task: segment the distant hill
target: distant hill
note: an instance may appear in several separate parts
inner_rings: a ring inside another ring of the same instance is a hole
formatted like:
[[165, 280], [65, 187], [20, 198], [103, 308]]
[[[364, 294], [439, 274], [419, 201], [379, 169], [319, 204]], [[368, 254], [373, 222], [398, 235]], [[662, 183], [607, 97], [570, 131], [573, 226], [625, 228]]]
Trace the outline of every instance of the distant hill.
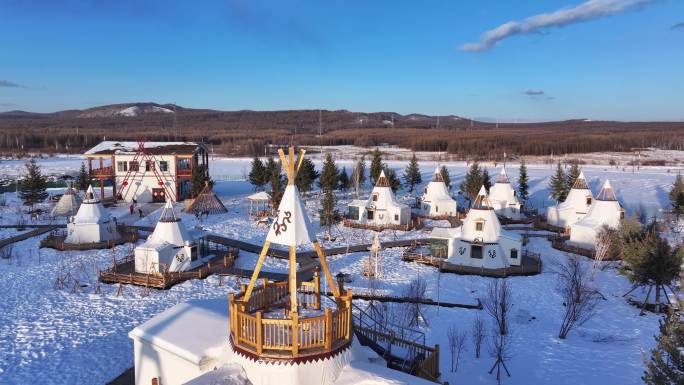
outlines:
[[187, 108], [175, 105], [146, 102], [105, 105], [82, 110], [70, 110], [47, 113], [12, 111], [0, 113], [0, 151], [11, 152], [31, 151], [80, 152], [105, 138], [115, 140], [133, 140], [141, 138], [152, 140], [202, 140], [212, 145], [217, 152], [236, 155], [262, 154], [266, 144], [288, 144], [296, 134], [295, 141], [303, 145], [332, 145], [351, 144], [366, 146], [388, 143], [418, 150], [446, 151], [466, 157], [491, 158], [503, 153], [543, 155], [551, 153], [559, 154], [598, 151], [628, 151], [636, 147], [679, 148], [684, 141], [684, 122], [621, 122], [581, 119], [553, 122], [525, 123], [501, 123], [474, 121], [456, 115], [436, 116], [415, 113], [404, 115], [393, 112], [357, 112], [342, 110], [225, 111]]

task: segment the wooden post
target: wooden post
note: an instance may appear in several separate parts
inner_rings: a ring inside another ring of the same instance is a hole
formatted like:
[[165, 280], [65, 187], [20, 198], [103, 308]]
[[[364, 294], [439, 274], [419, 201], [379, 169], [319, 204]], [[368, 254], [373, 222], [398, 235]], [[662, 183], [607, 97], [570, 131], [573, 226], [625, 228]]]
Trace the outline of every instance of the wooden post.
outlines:
[[256, 344], [257, 354], [262, 354], [263, 350], [263, 340], [262, 319], [262, 313], [263, 312], [259, 311], [256, 314]]
[[328, 282], [328, 284], [332, 291], [335, 297], [339, 297], [340, 293], [334, 282], [326, 261], [325, 256], [318, 242], [318, 240], [314, 240], [313, 244], [317, 254], [326, 279]]
[[319, 275], [318, 268], [315, 268], [314, 271], [313, 281], [314, 289], [314, 307], [319, 310], [320, 310], [321, 306], [320, 295], [320, 279]]
[[333, 328], [333, 321], [332, 310], [329, 308], [325, 308], [325, 335], [324, 346], [326, 351], [330, 351], [332, 347], [332, 343], [333, 335], [332, 336]]
[[292, 312], [291, 311], [291, 316], [292, 324], [291, 322], [292, 330], [292, 353], [293, 357], [297, 357], [299, 352], [298, 339], [298, 315], [296, 311]]
[[234, 319], [235, 319], [234, 298], [234, 294], [235, 293], [231, 292], [228, 297], [229, 303], [229, 320], [231, 333], [234, 337], [235, 333], [235, 323]]
[[352, 321], [351, 315], [352, 317], [352, 311], [351, 307], [352, 303], [352, 291], [351, 289], [347, 289], [347, 297], [345, 301], [346, 311], [346, 315], [347, 319], [346, 326], [345, 337], [348, 341], [351, 337]]
[[268, 310], [270, 306], [271, 300], [268, 290], [268, 279], [263, 277], [262, 282], [262, 287], [264, 299], [264, 310]]
[[290, 311], [296, 314], [297, 310], [297, 293], [296, 270], [296, 250], [294, 246], [289, 246], [289, 281], [290, 303]]
[[433, 362], [435, 367], [433, 369], [433, 373], [430, 373], [435, 377], [439, 377], [440, 374], [439, 369], [439, 353], [440, 351], [439, 344], [435, 344], [434, 354], [434, 358]]
[[263, 247], [258, 260], [254, 271], [251, 278], [250, 277], [250, 282], [243, 299], [246, 303], [250, 297], [255, 283], [257, 278], [270, 245], [270, 241], [266, 240]]

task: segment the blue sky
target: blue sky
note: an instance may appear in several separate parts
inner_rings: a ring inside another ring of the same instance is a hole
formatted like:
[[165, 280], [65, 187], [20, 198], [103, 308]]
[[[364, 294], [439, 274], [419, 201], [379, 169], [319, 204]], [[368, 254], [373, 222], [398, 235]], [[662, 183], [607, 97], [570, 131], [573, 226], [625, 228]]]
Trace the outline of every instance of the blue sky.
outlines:
[[436, 114], [507, 120], [544, 120], [578, 118], [633, 120], [684, 120], [684, 23], [684, 1], [668, 0], [390, 1], [263, 1], [259, 0], [221, 1], [42, 1], [0, 0], [0, 111], [17, 109], [44, 112], [122, 102], [151, 101], [199, 108], [263, 110], [313, 108]]

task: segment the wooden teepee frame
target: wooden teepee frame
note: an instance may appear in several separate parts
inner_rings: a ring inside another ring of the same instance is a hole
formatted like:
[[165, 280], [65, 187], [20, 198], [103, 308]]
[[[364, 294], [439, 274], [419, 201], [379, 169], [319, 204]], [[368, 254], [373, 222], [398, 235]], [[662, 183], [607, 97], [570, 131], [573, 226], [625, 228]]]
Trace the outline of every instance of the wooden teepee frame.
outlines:
[[[295, 185], [296, 177], [299, 171], [304, 158], [305, 150], [300, 150], [299, 155], [296, 159], [294, 147], [290, 147], [288, 157], [286, 158], [284, 151], [279, 148], [278, 153], [288, 180], [288, 185]], [[297, 298], [296, 257], [296, 250], [295, 246], [289, 246], [289, 272], [288, 276], [290, 297], [290, 312], [296, 314], [298, 309]], [[333, 293], [335, 298], [339, 298], [340, 294], [339, 290], [333, 279], [326, 261], [326, 258], [317, 239], [313, 239], [313, 245], [318, 257], [326, 280]], [[266, 240], [264, 244], [244, 296], [244, 302], [248, 302], [258, 278], [259, 273], [262, 267], [270, 246], [270, 241]]]

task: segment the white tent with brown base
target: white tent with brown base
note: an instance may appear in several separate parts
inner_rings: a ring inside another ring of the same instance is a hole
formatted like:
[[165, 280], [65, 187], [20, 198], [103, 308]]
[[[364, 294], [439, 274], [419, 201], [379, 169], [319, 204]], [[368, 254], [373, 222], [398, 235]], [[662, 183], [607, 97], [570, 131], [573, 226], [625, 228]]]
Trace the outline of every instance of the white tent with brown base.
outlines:
[[439, 167], [435, 169], [433, 178], [424, 189], [424, 190], [421, 200], [421, 210], [423, 214], [429, 217], [457, 216], [457, 202], [451, 197]]
[[506, 172], [505, 167], [502, 167], [500, 173], [497, 177], [493, 186], [491, 186], [489, 194], [489, 200], [496, 214], [505, 218], [517, 220], [522, 218], [521, 210], [522, 206], [520, 202], [518, 201], [516, 191], [511, 184]]
[[80, 206], [75, 216], [71, 217], [67, 225], [67, 236], [64, 242], [67, 244], [80, 244], [97, 243], [115, 241], [121, 237], [117, 230], [115, 221], [104, 207], [100, 200], [95, 195], [92, 186], [89, 186], [85, 199]]

